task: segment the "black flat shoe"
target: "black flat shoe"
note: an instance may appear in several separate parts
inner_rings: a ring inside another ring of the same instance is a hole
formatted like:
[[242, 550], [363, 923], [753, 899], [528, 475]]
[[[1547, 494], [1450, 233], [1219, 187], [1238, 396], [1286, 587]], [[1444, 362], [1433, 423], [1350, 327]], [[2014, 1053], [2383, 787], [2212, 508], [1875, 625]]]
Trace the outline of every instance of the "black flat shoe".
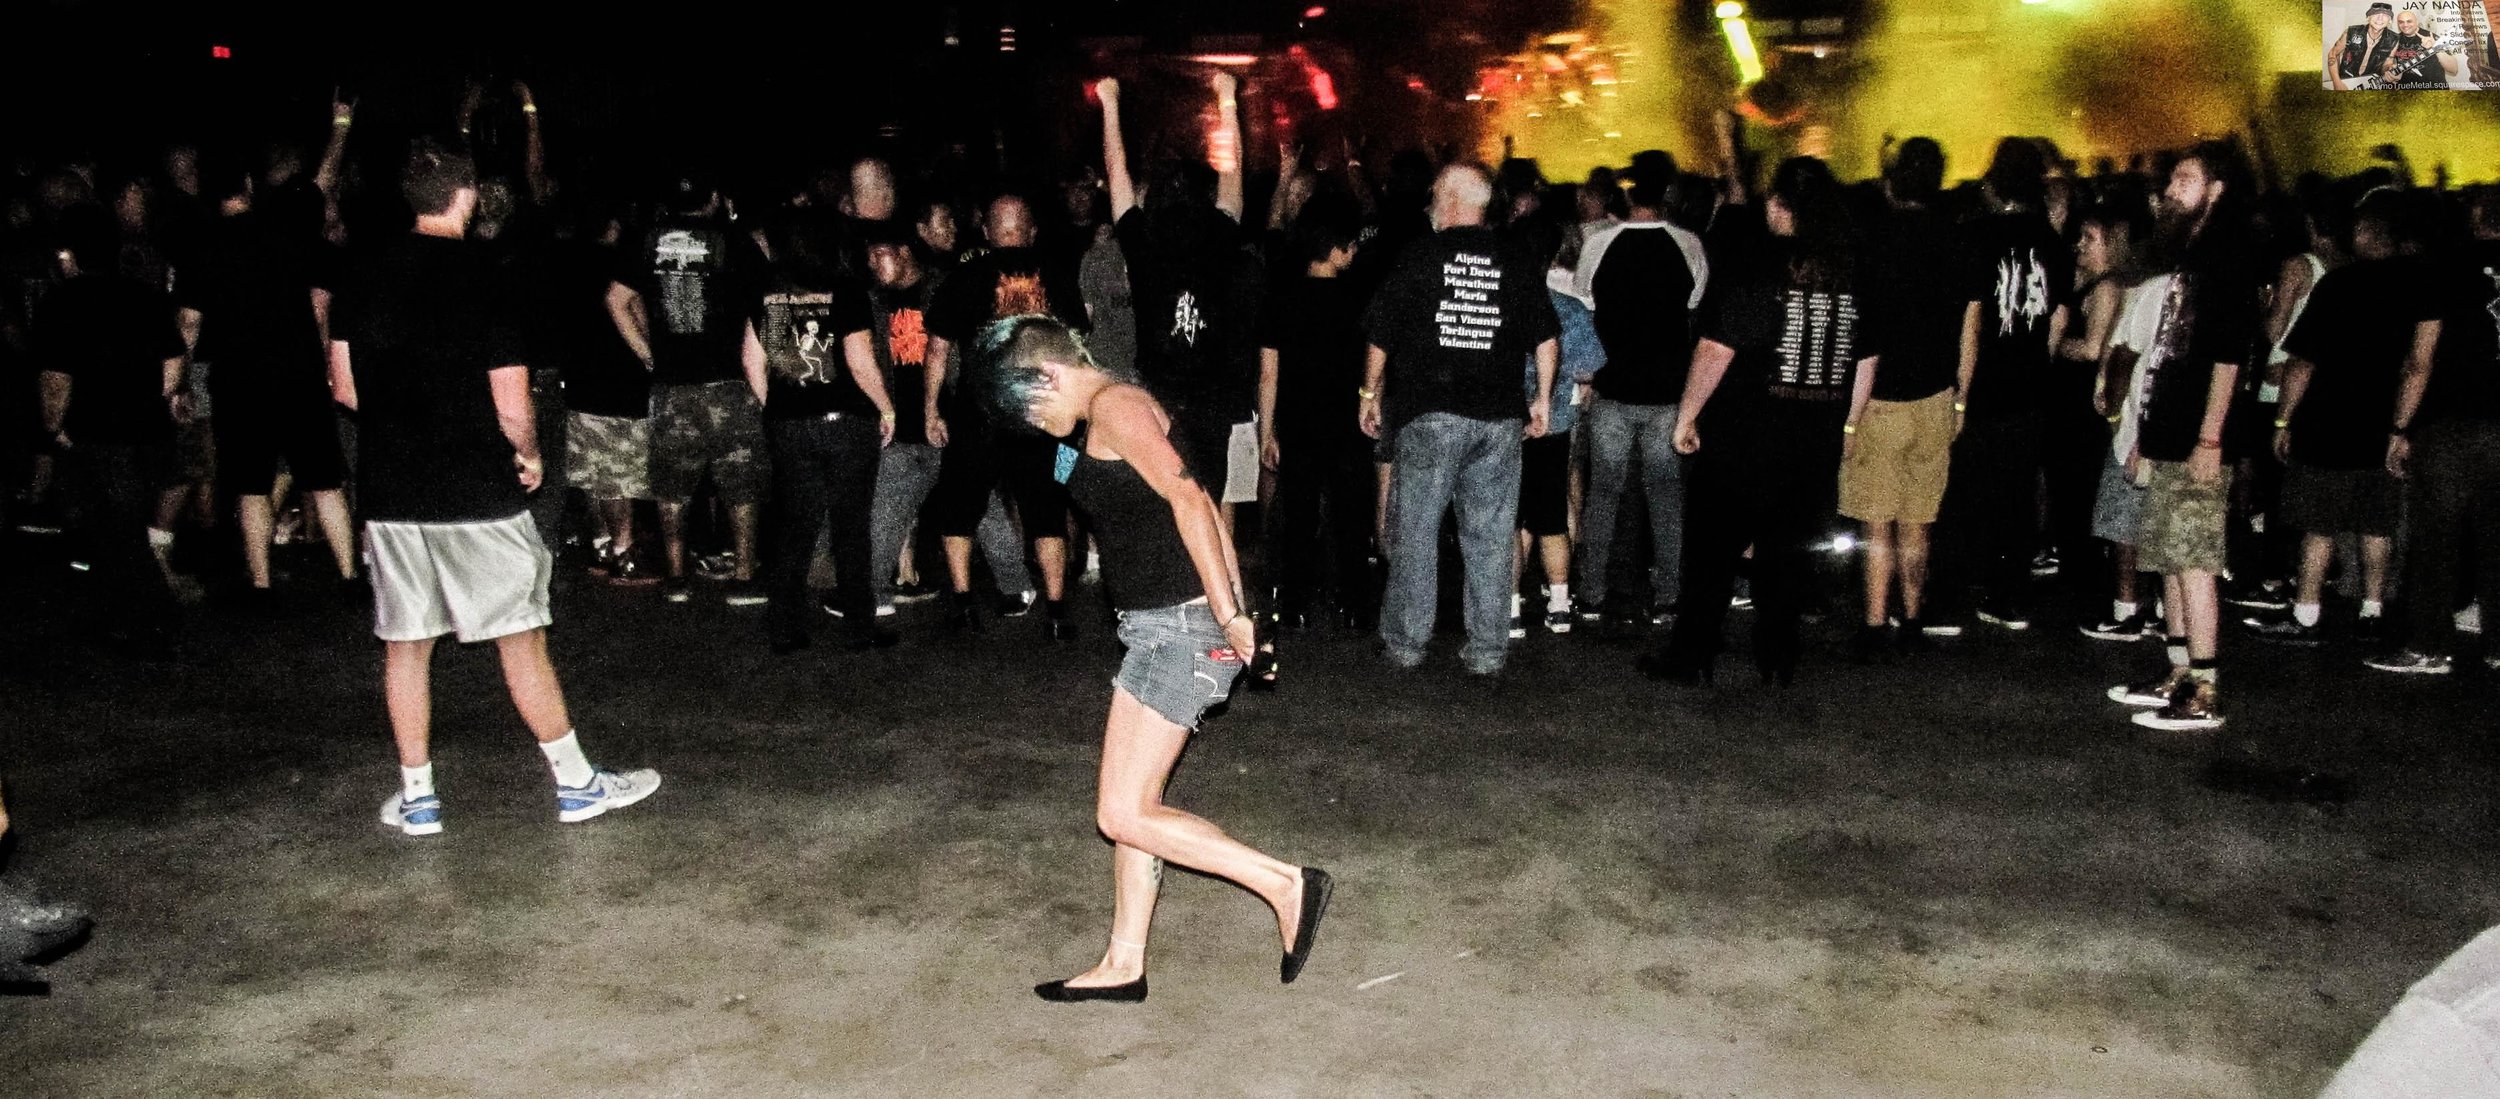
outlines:
[[1637, 659], [1636, 666], [1640, 673], [1651, 680], [1689, 687], [1715, 686], [1714, 662], [1705, 662], [1697, 664], [1665, 657], [1657, 653], [1643, 654]]
[[1133, 1003], [1145, 1001], [1149, 988], [1147, 979], [1142, 976], [1135, 980], [1118, 985], [1091, 987], [1071, 987], [1065, 980], [1048, 982], [1034, 986], [1034, 994], [1044, 1001], [1058, 1003], [1091, 1002]]
[[1280, 964], [1280, 978], [1283, 983], [1291, 984], [1304, 968], [1316, 940], [1316, 932], [1328, 906], [1333, 887], [1333, 878], [1324, 870], [1306, 867], [1302, 870], [1303, 892], [1295, 940], [1290, 950], [1283, 955]]

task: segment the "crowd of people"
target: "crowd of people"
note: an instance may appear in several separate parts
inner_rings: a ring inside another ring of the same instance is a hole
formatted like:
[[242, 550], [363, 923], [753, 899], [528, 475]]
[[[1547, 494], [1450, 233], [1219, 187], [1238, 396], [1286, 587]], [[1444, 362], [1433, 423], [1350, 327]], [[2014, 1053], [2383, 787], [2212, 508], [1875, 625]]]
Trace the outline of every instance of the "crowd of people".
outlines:
[[[1013, 316], [1053, 316], [1083, 336], [1091, 360], [1142, 383], [1172, 414], [1188, 474], [1217, 501], [1263, 623], [1248, 682], [1277, 684], [1276, 638], [1329, 623], [1374, 632], [1390, 665], [1423, 663], [1452, 562], [1468, 673], [1498, 675], [1512, 645], [1534, 632], [1649, 636], [1641, 670], [1666, 682], [1711, 683], [1732, 609], [1751, 608], [1753, 662], [1767, 681], [1790, 681], [1808, 650], [1801, 619], [1854, 619], [1847, 656], [1884, 662], [1952, 636], [2028, 628], [2059, 591], [2089, 595], [2089, 637], [2166, 640], [2169, 671], [2111, 692], [2165, 729], [2219, 724], [2215, 676], [2225, 635], [2310, 646], [2347, 627], [2384, 670], [2443, 674], [2490, 596], [2500, 395], [2492, 376], [2500, 198], [2416, 181], [2400, 158], [2360, 176], [2272, 185], [2234, 141], [2085, 169], [2036, 138], [2000, 141], [1975, 180], [1949, 188], [1945, 150], [1920, 137], [1889, 146], [1880, 178], [1848, 184], [1812, 157], [1761, 164], [1727, 120], [1693, 172], [1662, 151], [1561, 184], [1521, 159], [1489, 169], [1407, 150], [1376, 170], [1355, 147], [1319, 157], [1288, 147], [1255, 217], [1239, 155], [1129, 163], [1117, 82], [1103, 83], [1100, 169], [1049, 187], [976, 186], [864, 157], [776, 191], [685, 172], [652, 196], [607, 192], [550, 174], [529, 89], [515, 84], [506, 171], [485, 170], [464, 234], [500, 287], [494, 336], [525, 367], [539, 463], [530, 525], [568, 575], [758, 609], [764, 644], [792, 652], [828, 619], [851, 648], [895, 643], [881, 619], [933, 598], [954, 631], [1029, 614], [1048, 639], [1077, 637], [1096, 521], [1067, 498], [1072, 449], [989, 415], [979, 399], [983, 329]], [[160, 653], [204, 575], [249, 611], [273, 586], [272, 541], [317, 542], [350, 598], [370, 599], [367, 483], [429, 460], [426, 440], [376, 440], [357, 412], [332, 295], [416, 217], [347, 158], [356, 114], [338, 102], [327, 143], [168, 152], [146, 163], [17, 162], [5, 232], [15, 523], [72, 527], [115, 642]], [[1239, 150], [1234, 88], [1222, 75], [1204, 89]]]

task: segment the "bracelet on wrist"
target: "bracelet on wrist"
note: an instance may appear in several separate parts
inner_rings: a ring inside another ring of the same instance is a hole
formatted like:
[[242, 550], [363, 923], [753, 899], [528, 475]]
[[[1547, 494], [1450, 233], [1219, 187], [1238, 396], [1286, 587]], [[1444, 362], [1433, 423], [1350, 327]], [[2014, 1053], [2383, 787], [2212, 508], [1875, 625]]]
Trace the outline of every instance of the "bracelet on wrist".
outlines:
[[2278, 430], [2288, 430], [2290, 423], [2288, 418], [2278, 418], [2273, 421], [2273, 427]]
[[1842, 432], [1844, 435], [1853, 436], [1858, 433], [1858, 425], [1852, 422], [1842, 424]]
[[1361, 400], [1368, 401], [1373, 401], [1378, 399], [1378, 391], [1367, 387], [1358, 387], [1358, 395]]
[[2218, 450], [2222, 448], [2223, 444], [2221, 440], [2217, 439], [2200, 439], [2197, 444], [2197, 449], [2209, 449]]
[[1963, 402], [1957, 400], [1951, 404], [1952, 411], [1958, 414], [1967, 412], [1967, 405]]

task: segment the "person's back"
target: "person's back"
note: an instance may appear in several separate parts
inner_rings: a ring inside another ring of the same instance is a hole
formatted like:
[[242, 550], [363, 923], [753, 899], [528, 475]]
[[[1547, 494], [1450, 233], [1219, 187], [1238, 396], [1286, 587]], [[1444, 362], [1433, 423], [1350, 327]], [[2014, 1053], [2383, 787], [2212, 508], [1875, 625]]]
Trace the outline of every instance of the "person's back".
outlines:
[[1989, 214], [1966, 225], [1973, 262], [1981, 268], [1989, 292], [1983, 297], [1979, 355], [1970, 392], [1965, 399], [1972, 422], [2025, 418], [2036, 409], [2051, 369], [2048, 333], [2052, 317], [2074, 285], [2072, 254], [2042, 214], [2032, 210]]
[[1680, 398], [1693, 344], [1691, 318], [1702, 284], [1693, 260], [1702, 251], [1699, 240], [1686, 231], [1662, 221], [1634, 221], [1614, 231], [1589, 286], [1597, 334], [1606, 351], [1606, 364], [1593, 383], [1598, 394], [1611, 400], [1640, 405], [1674, 404]]
[[491, 265], [468, 243], [412, 234], [368, 258], [345, 281], [333, 319], [334, 338], [351, 346], [358, 397], [361, 499], [367, 519], [394, 522], [467, 522], [508, 518], [525, 510], [525, 493], [513, 475], [513, 449], [499, 426], [486, 374], [500, 367], [524, 365]]
[[751, 265], [729, 236], [706, 220], [682, 217], [649, 232], [642, 251], [646, 267], [642, 289], [649, 306], [654, 382], [661, 384], [695, 384], [738, 379], [748, 288], [741, 284]]
[[85, 274], [65, 281], [46, 298], [34, 329], [36, 362], [41, 370], [63, 373], [75, 381], [64, 430], [79, 445], [146, 445], [170, 442], [174, 429], [165, 392], [165, 361], [183, 355], [169, 295], [151, 286], [115, 274]]

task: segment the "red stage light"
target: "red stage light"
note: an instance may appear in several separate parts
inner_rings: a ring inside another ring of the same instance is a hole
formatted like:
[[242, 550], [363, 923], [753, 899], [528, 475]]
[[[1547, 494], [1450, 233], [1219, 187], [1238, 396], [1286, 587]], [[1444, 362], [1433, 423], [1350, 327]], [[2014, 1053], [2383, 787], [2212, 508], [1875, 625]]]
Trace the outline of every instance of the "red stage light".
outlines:
[[1308, 7], [1303, 14], [1303, 18], [1307, 20], [1325, 17], [1328, 9], [1323, 6], [1315, 6]]
[[212, 45], [211, 50], [212, 59], [231, 59], [233, 55], [231, 48], [223, 45]]

